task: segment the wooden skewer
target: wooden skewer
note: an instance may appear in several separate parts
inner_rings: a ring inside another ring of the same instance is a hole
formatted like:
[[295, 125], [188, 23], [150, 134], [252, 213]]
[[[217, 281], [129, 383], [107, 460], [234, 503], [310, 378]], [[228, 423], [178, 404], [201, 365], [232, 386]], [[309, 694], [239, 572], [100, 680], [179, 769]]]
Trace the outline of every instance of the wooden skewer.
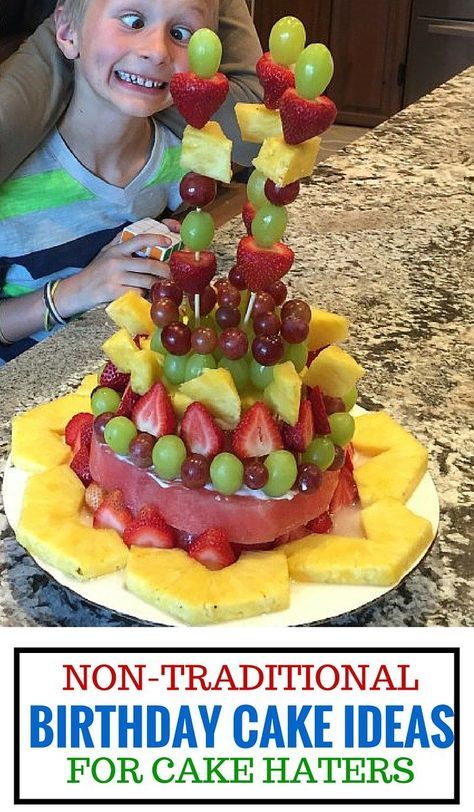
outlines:
[[249, 300], [245, 316], [243, 322], [243, 324], [247, 324], [250, 318], [252, 312], [256, 297], [256, 292], [252, 292]]
[[200, 294], [195, 294], [194, 299], [194, 307], [195, 325], [199, 327], [200, 321]]

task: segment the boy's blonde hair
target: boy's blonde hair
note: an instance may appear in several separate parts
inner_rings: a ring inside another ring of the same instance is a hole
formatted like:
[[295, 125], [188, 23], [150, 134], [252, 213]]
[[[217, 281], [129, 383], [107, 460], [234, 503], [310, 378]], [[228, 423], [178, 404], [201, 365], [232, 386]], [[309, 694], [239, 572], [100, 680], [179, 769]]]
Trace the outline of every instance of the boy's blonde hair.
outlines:
[[[66, 17], [76, 26], [81, 23], [90, 0], [57, 0], [57, 6], [63, 7]], [[219, 16], [219, 0], [208, 0], [207, 5], [211, 15], [211, 28], [217, 32]]]

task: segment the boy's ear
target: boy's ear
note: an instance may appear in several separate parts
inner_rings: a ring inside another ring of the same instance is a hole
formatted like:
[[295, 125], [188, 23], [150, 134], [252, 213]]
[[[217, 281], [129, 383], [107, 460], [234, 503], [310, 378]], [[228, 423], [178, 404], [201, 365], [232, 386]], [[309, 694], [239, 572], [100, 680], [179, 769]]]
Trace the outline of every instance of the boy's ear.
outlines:
[[74, 60], [79, 56], [79, 45], [77, 32], [74, 27], [69, 17], [65, 15], [63, 6], [57, 6], [54, 15], [56, 30], [56, 41], [61, 51], [67, 59]]

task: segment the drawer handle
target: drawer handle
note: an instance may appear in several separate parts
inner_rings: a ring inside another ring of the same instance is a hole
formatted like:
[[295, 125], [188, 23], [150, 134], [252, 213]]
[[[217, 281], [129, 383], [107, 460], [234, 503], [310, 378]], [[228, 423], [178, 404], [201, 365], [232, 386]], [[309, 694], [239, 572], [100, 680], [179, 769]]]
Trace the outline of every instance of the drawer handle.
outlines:
[[470, 22], [463, 22], [461, 23], [430, 23], [428, 26], [428, 33], [441, 35], [463, 37], [474, 38], [474, 23]]

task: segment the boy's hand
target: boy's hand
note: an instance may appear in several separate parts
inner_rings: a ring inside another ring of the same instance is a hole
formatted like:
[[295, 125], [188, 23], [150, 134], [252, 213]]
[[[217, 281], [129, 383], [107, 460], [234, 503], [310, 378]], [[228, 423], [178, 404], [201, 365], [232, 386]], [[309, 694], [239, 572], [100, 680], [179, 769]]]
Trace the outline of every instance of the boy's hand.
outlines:
[[133, 256], [136, 252], [146, 250], [156, 242], [156, 234], [141, 234], [121, 243], [119, 234], [110, 243], [104, 246], [92, 262], [76, 275], [62, 280], [58, 288], [56, 297], [58, 310], [66, 318], [79, 312], [83, 312], [99, 304], [107, 303], [132, 290], [144, 293], [149, 290], [158, 278], [170, 278], [169, 264], [153, 259]]

